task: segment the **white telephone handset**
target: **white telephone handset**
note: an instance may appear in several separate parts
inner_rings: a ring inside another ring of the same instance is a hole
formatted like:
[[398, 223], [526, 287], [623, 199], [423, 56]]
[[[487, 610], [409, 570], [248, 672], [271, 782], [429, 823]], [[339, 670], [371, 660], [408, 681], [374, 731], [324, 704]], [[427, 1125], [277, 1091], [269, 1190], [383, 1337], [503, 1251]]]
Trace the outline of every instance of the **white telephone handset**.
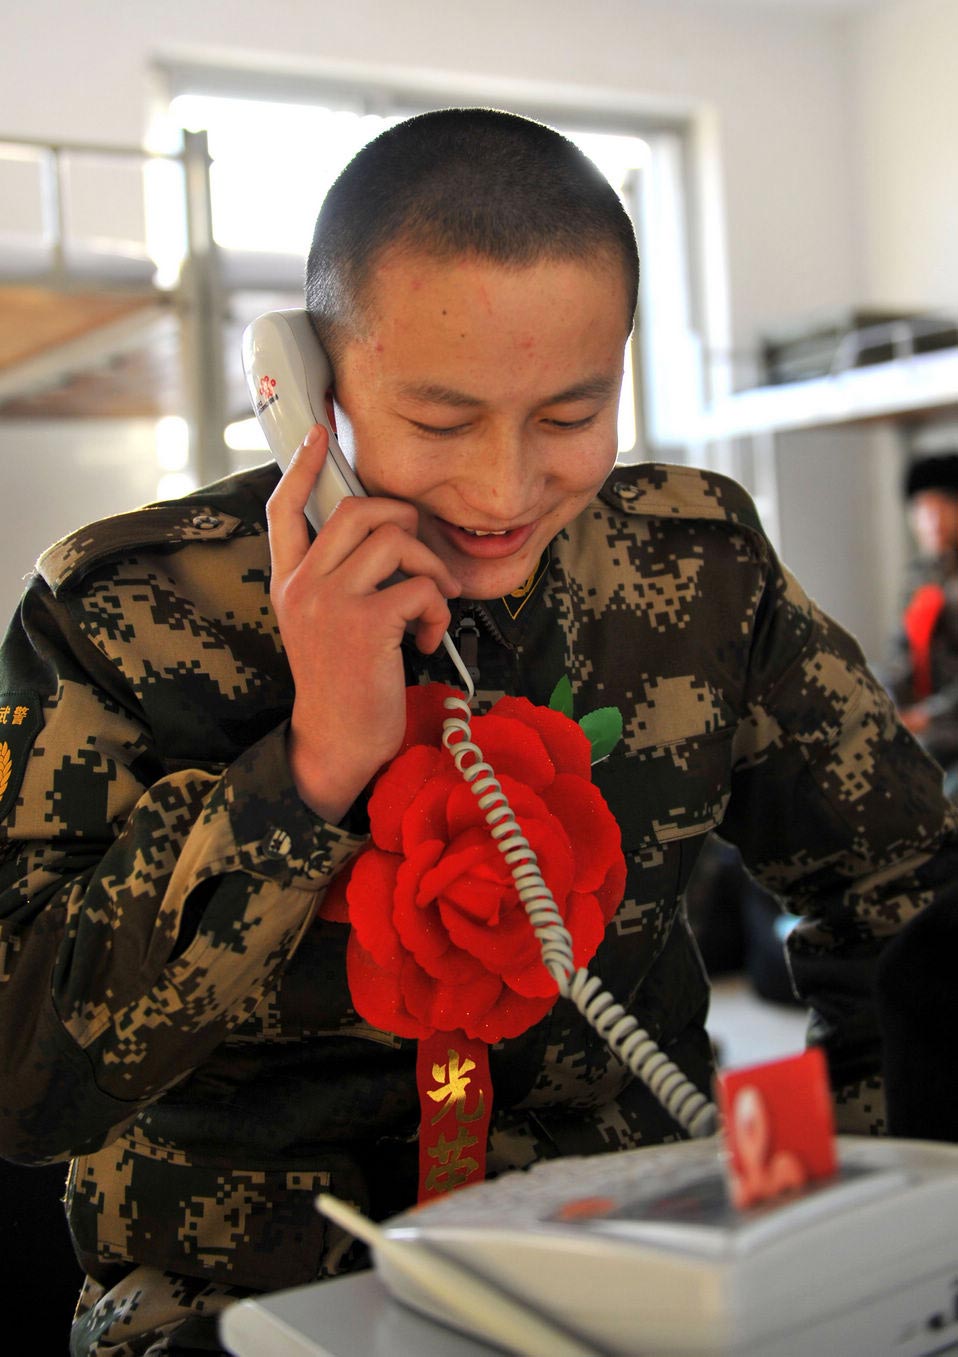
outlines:
[[348, 495], [362, 496], [366, 493], [340, 447], [328, 416], [325, 401], [331, 382], [330, 364], [318, 341], [307, 312], [292, 310], [265, 313], [247, 327], [242, 339], [243, 362], [251, 401], [272, 453], [284, 471], [312, 424], [323, 424], [329, 436], [327, 459], [306, 508], [307, 516], [316, 530], [325, 522], [341, 499]]
[[[366, 496], [365, 490], [341, 448], [327, 414], [326, 399], [332, 375], [328, 358], [320, 345], [306, 310], [283, 310], [263, 314], [246, 327], [242, 339], [242, 358], [251, 402], [272, 454], [283, 471], [310, 428], [319, 422], [328, 432], [328, 447], [325, 462], [304, 510], [308, 519], [317, 530], [325, 523], [339, 502], [346, 496]], [[472, 698], [475, 689], [468, 671], [447, 632], [442, 642], [468, 693]], [[398, 572], [386, 584], [401, 577]]]

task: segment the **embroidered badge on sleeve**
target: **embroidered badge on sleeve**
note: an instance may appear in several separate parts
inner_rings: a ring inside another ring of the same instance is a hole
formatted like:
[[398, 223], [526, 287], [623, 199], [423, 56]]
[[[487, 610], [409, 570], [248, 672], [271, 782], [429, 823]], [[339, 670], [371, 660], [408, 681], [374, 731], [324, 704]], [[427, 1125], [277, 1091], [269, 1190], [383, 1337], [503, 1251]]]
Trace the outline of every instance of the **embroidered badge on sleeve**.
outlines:
[[5, 816], [15, 803], [22, 781], [32, 745], [43, 724], [42, 708], [39, 696], [32, 692], [14, 691], [0, 694], [0, 816]]

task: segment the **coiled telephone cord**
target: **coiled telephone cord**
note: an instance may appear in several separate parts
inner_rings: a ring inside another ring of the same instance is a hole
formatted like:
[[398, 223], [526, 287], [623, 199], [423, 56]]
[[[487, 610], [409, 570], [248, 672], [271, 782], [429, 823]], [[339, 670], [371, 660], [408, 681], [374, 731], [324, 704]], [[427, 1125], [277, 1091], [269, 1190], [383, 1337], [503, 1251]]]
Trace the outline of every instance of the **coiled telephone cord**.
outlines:
[[512, 874], [520, 899], [541, 947], [543, 963], [563, 996], [571, 1000], [617, 1058], [642, 1080], [676, 1122], [694, 1138], [713, 1135], [717, 1127], [717, 1109], [660, 1049], [634, 1016], [628, 1013], [586, 968], [575, 968], [572, 940], [553, 896], [541, 874], [535, 853], [521, 830], [496, 775], [472, 738], [469, 703], [460, 697], [448, 697], [443, 706], [452, 714], [444, 719], [442, 741], [484, 813], [491, 834]]

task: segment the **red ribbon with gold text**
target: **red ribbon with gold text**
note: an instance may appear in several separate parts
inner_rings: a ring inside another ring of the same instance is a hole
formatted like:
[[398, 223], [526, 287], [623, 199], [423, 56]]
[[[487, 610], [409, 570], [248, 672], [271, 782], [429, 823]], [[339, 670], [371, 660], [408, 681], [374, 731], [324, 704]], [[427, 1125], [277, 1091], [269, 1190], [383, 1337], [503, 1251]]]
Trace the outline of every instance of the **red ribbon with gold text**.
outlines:
[[492, 1092], [487, 1043], [469, 1038], [460, 1030], [451, 1032], [436, 1032], [418, 1042], [416, 1075], [421, 1111], [419, 1145], [419, 1203], [427, 1202], [450, 1191], [485, 1179], [486, 1147], [492, 1104]]

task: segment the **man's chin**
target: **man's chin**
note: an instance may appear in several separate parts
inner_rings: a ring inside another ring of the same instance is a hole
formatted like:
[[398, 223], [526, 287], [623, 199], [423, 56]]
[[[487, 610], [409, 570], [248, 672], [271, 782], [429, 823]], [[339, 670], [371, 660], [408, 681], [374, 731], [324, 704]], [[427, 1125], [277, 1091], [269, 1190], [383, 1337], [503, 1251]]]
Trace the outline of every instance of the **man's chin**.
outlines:
[[487, 601], [497, 599], [522, 590], [527, 583], [538, 562], [538, 556], [532, 561], [524, 564], [518, 569], [491, 569], [467, 570], [459, 569], [458, 576], [462, 585], [462, 597], [475, 601]]

